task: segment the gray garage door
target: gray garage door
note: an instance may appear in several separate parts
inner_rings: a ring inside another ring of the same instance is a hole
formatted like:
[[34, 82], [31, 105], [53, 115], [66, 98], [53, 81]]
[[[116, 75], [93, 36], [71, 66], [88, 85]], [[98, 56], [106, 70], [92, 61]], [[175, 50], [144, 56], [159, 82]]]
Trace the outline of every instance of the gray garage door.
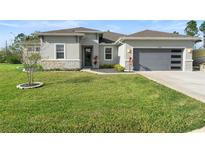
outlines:
[[172, 70], [181, 70], [182, 58], [182, 54], [181, 49], [176, 49], [178, 50], [172, 49], [139, 49], [135, 48], [134, 51], [133, 56], [133, 60], [134, 70], [141, 71], [154, 71]]

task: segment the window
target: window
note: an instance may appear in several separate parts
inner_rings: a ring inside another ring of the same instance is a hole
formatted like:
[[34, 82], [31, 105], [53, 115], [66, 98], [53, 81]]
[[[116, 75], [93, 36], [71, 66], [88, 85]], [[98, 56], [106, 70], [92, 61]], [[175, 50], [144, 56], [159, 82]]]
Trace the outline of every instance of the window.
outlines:
[[181, 64], [181, 61], [171, 61], [171, 64]]
[[28, 47], [27, 50], [28, 51], [30, 52], [34, 50], [33, 49], [32, 47]]
[[171, 70], [180, 70], [182, 68], [179, 66], [171, 66]]
[[173, 49], [175, 50], [171, 50], [171, 52], [178, 53], [182, 52], [181, 51], [181, 49]]
[[113, 53], [113, 48], [111, 47], [105, 47], [104, 50], [104, 59], [107, 60], [112, 60], [113, 58], [112, 51]]
[[63, 44], [56, 44], [56, 59], [64, 59], [65, 45]]
[[39, 52], [40, 51], [40, 47], [36, 47], [36, 51]]
[[171, 55], [171, 58], [181, 58], [181, 55]]

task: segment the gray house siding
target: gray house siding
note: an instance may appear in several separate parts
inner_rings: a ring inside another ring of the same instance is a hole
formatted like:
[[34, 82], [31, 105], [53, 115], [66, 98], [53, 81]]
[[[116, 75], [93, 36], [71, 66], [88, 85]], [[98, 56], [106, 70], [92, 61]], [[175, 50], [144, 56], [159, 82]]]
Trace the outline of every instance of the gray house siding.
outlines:
[[[80, 45], [78, 42], [76, 37], [74, 36], [70, 37], [60, 37], [56, 36], [50, 37], [52, 36], [45, 36], [42, 42], [41, 51], [40, 50], [42, 59], [41, 62], [44, 69], [67, 69], [77, 69], [81, 68], [80, 49]], [[64, 59], [56, 59], [56, 56], [55, 45], [59, 43], [61, 43], [65, 45], [65, 52]]]
[[[100, 65], [107, 64], [118, 64], [119, 63], [119, 59], [120, 59], [118, 55], [118, 50], [117, 46], [113, 45], [100, 45], [99, 52], [99, 63]], [[113, 52], [113, 59], [111, 60], [105, 60], [105, 58], [104, 51], [105, 47], [112, 47], [113, 51], [112, 54]]]

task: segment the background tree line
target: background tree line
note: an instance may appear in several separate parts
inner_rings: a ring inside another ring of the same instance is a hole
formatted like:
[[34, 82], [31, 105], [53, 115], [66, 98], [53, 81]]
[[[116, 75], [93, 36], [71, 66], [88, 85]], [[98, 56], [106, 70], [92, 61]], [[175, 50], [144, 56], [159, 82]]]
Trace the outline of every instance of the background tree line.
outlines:
[[37, 32], [35, 32], [28, 35], [23, 34], [25, 33], [21, 33], [14, 37], [14, 39], [11, 45], [8, 46], [6, 51], [6, 48], [1, 50], [0, 53], [0, 63], [8, 63], [17, 64], [22, 63], [22, 59], [23, 57], [22, 53], [23, 53], [24, 44], [29, 43], [40, 43], [40, 41], [37, 35]]
[[[186, 35], [190, 36], [194, 36], [198, 37], [199, 35], [200, 30], [203, 34], [203, 48], [205, 48], [205, 22], [204, 20], [200, 26], [198, 26], [196, 21], [195, 20], [191, 20], [188, 22], [187, 23], [184, 31]], [[179, 34], [178, 32], [174, 31], [173, 33], [175, 34]]]

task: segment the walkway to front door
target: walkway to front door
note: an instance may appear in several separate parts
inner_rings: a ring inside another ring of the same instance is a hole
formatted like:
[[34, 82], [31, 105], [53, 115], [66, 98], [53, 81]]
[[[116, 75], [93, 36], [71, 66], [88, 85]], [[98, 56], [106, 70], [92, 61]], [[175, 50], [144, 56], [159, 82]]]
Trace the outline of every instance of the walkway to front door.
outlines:
[[88, 68], [92, 67], [92, 51], [93, 47], [91, 46], [87, 46], [83, 47], [83, 65], [84, 67], [88, 67]]

